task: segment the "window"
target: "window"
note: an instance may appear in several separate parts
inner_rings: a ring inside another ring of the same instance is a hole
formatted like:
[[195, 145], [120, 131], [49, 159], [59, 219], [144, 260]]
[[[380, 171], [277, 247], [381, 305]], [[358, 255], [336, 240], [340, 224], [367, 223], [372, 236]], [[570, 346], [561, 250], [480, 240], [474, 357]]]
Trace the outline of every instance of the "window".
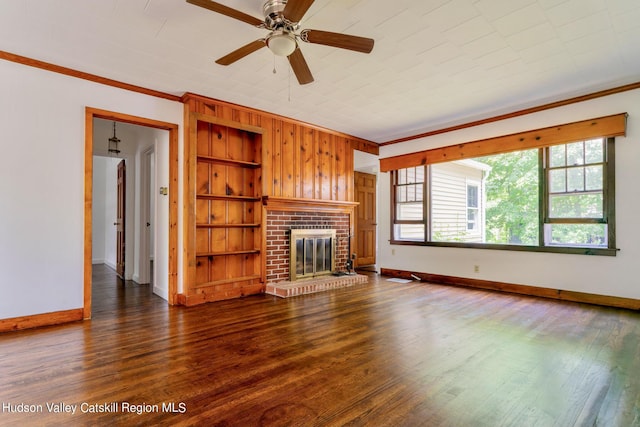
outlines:
[[546, 147], [489, 155], [472, 159], [444, 162], [392, 171], [393, 203], [393, 217], [392, 242], [445, 246], [455, 246], [611, 255], [615, 254], [614, 169], [614, 138], [597, 138]]
[[400, 170], [395, 173], [394, 189], [393, 198], [395, 207], [394, 211], [395, 222], [394, 233], [400, 240], [407, 240], [424, 241], [425, 231], [425, 211], [424, 207], [425, 195], [425, 166], [420, 166]]
[[479, 186], [475, 183], [469, 183], [468, 181], [467, 186], [467, 230], [472, 231], [479, 231], [479, 226], [478, 222], [479, 220]]
[[549, 147], [545, 151], [546, 165], [548, 204], [545, 221], [544, 237], [546, 245], [607, 247], [608, 234], [607, 229], [607, 215], [605, 215], [605, 141], [601, 139], [591, 140]]

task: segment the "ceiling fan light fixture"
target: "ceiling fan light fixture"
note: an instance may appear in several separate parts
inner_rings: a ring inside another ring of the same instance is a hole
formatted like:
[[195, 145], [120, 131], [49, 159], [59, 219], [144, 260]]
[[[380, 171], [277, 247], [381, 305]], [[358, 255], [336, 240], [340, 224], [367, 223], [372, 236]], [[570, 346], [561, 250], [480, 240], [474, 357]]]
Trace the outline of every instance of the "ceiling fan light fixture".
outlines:
[[268, 38], [266, 41], [268, 47], [275, 55], [287, 57], [295, 51], [297, 47], [297, 43], [294, 35], [281, 31], [274, 31]]

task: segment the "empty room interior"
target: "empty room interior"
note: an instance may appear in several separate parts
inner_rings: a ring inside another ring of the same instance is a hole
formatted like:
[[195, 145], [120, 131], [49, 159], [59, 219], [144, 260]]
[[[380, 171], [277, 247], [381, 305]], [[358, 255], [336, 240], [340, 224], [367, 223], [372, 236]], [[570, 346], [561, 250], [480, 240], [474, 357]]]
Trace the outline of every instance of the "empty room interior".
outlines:
[[635, 0], [349, 0], [122, 0], [0, 1], [0, 192], [0, 425], [415, 426], [640, 426], [640, 244], [638, 181], [640, 174], [640, 4]]

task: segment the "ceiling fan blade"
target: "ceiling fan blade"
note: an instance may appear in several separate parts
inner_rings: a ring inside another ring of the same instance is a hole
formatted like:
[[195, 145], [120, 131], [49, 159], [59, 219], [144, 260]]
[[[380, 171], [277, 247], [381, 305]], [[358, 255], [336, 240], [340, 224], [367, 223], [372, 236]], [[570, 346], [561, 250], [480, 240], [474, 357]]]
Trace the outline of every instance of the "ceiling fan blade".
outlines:
[[303, 30], [300, 35], [302, 40], [310, 43], [319, 44], [366, 53], [370, 53], [373, 49], [374, 43], [373, 39], [339, 33], [316, 30]]
[[289, 21], [294, 22], [299, 22], [314, 2], [314, 0], [288, 0], [288, 1], [282, 13]]
[[199, 6], [212, 11], [225, 15], [229, 17], [234, 18], [247, 23], [254, 26], [260, 26], [264, 24], [263, 20], [254, 17], [237, 10], [221, 4], [208, 0], [186, 0], [188, 3]]
[[221, 65], [229, 65], [262, 48], [266, 46], [266, 45], [263, 39], [259, 39], [248, 44], [238, 49], [215, 61], [217, 63]]
[[289, 62], [300, 85], [302, 85], [310, 83], [314, 81], [314, 79], [303, 55], [300, 49], [298, 47], [292, 54], [288, 56]]

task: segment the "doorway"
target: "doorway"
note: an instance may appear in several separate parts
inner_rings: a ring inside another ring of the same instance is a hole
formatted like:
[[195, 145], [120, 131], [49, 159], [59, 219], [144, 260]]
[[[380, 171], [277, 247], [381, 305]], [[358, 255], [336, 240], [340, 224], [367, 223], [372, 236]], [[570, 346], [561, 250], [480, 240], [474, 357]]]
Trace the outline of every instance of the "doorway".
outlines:
[[[85, 111], [85, 208], [84, 217], [85, 221], [84, 246], [84, 319], [91, 319], [92, 273], [92, 244], [93, 184], [94, 124], [94, 119], [103, 119], [161, 130], [168, 131], [168, 144], [163, 148], [167, 152], [162, 154], [168, 168], [167, 179], [167, 189], [164, 193], [168, 199], [163, 215], [165, 219], [162, 225], [163, 232], [158, 233], [162, 238], [154, 239], [153, 247], [158, 248], [160, 244], [164, 254], [162, 260], [155, 259], [156, 251], [153, 252], [155, 268], [157, 272], [156, 279], [166, 281], [167, 285], [166, 298], [169, 304], [177, 304], [177, 271], [178, 267], [177, 248], [177, 220], [178, 208], [177, 204], [178, 194], [178, 125], [109, 111], [87, 107]], [[151, 189], [151, 182], [147, 188], [149, 193], [155, 192]], [[142, 236], [141, 242], [148, 242], [146, 237]], [[154, 162], [154, 173], [159, 165]], [[149, 276], [153, 273], [146, 271]], [[150, 256], [151, 252], [145, 251]], [[143, 154], [143, 166], [145, 162]], [[143, 206], [149, 202], [146, 200]], [[158, 269], [160, 263], [162, 268]]]
[[376, 264], [377, 222], [376, 201], [377, 183], [377, 179], [376, 175], [355, 171], [355, 201], [359, 203], [356, 207], [355, 212], [355, 224], [356, 252], [355, 267], [360, 268], [364, 266], [371, 266]]

